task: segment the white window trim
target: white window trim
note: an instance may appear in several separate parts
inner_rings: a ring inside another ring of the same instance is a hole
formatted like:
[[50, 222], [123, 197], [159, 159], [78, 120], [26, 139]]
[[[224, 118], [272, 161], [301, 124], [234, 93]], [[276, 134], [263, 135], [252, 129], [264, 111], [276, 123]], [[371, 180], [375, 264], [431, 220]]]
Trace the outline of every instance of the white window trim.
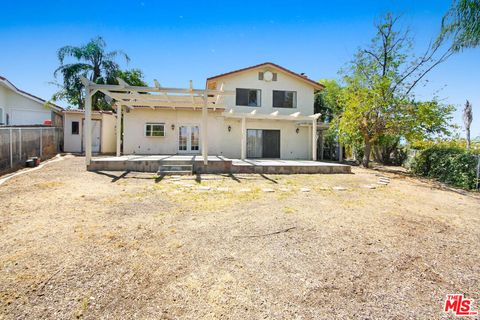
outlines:
[[[257, 100], [258, 104], [256, 106], [242, 105], [237, 105], [235, 101], [235, 105], [238, 107], [258, 108], [260, 108], [262, 105], [262, 89], [252, 88], [245, 88], [241, 87], [243, 88], [236, 88], [235, 92], [238, 89], [242, 89], [246, 90], [257, 91]], [[236, 94], [235, 96], [235, 100], [236, 100]]]
[[[149, 138], [162, 138], [166, 137], [166, 125], [165, 123], [161, 123], [147, 122], [149, 123], [145, 123], [144, 128], [144, 137]], [[164, 132], [163, 136], [148, 136], [147, 133], [147, 126], [150, 125], [162, 125], [164, 130], [162, 131]]]
[[[71, 120], [70, 123], [70, 133], [73, 137], [74, 136], [80, 135], [80, 121], [76, 120]], [[78, 123], [78, 133], [73, 133], [73, 123], [76, 122]]]
[[[277, 109], [297, 109], [297, 100], [298, 98], [297, 91], [291, 90], [272, 90], [272, 108]], [[274, 107], [273, 104], [273, 97], [274, 91], [292, 92], [294, 93], [294, 97], [293, 104], [292, 108], [284, 107]]]

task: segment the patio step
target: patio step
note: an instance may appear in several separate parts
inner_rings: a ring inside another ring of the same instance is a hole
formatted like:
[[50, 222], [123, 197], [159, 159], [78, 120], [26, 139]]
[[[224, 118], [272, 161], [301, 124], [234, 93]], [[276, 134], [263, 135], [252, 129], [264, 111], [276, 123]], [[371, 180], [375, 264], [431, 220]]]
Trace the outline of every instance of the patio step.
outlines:
[[157, 172], [158, 175], [192, 175], [193, 173], [193, 165], [191, 164], [161, 164]]

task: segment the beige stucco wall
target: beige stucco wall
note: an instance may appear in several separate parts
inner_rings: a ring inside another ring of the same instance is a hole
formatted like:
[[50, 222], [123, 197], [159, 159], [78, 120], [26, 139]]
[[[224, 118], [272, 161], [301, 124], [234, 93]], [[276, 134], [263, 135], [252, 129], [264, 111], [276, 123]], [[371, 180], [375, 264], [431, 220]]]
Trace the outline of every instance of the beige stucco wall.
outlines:
[[[64, 152], [81, 153], [82, 151], [82, 137], [84, 132], [83, 127], [84, 113], [72, 113], [66, 112], [64, 115]], [[101, 120], [101, 136], [100, 153], [114, 153], [116, 148], [116, 135], [115, 124], [116, 126], [115, 116], [111, 114], [92, 114], [92, 120]], [[79, 121], [79, 135], [72, 135], [72, 121]]]
[[[256, 109], [258, 114], [269, 114], [277, 110], [280, 115], [288, 115], [299, 111], [303, 115], [312, 115], [314, 111], [314, 87], [279, 70], [265, 68], [232, 75], [217, 80], [217, 89], [224, 83], [224, 90], [230, 90], [234, 91], [238, 88], [261, 89], [261, 107], [235, 106], [235, 96], [227, 96], [224, 101], [226, 109], [234, 109], [235, 113], [248, 113]], [[124, 154], [178, 154], [178, 129], [181, 124], [197, 125], [202, 127], [201, 110], [186, 110], [135, 108], [124, 114]], [[311, 159], [312, 144], [311, 133], [311, 127], [297, 125], [296, 121], [268, 120], [258, 120], [246, 119], [246, 129], [263, 129], [280, 130], [280, 155], [282, 159]], [[208, 120], [208, 155], [220, 155], [231, 158], [241, 158], [241, 119], [225, 118], [222, 114], [223, 110], [209, 111]], [[273, 108], [273, 90], [297, 91], [297, 108]], [[166, 137], [145, 137], [145, 123], [165, 123]], [[266, 82], [258, 79], [258, 71], [268, 71], [277, 72], [277, 81]], [[231, 132], [227, 129], [230, 124]], [[170, 129], [173, 123], [174, 130]], [[298, 127], [299, 133], [295, 133]], [[204, 139], [200, 135], [200, 140]]]
[[43, 103], [41, 103], [26, 97], [0, 84], [0, 106], [3, 110], [3, 122], [6, 123], [6, 114], [9, 114], [9, 125], [24, 125], [43, 124], [45, 120], [51, 120], [51, 111], [49, 108], [45, 108]]
[[[237, 112], [250, 112], [257, 109], [257, 113], [271, 113], [278, 110], [279, 114], [287, 115], [296, 112], [301, 112], [302, 115], [312, 115], [314, 112], [314, 90], [313, 86], [301, 81], [296, 78], [278, 70], [265, 68], [266, 69], [257, 69], [224, 77], [216, 80], [218, 90], [222, 82], [224, 85], [224, 90], [230, 90], [234, 91], [238, 88], [261, 89], [261, 107], [236, 106], [235, 101], [235, 96], [227, 96], [224, 101], [227, 108], [232, 108]], [[273, 90], [297, 91], [297, 108], [273, 108]], [[258, 80], [258, 71], [267, 71], [267, 69], [277, 73], [277, 81], [268, 81]]]
[[[198, 125], [201, 132], [201, 111], [185, 110], [153, 109], [134, 109], [124, 115], [124, 154], [178, 154], [178, 127], [183, 124]], [[221, 111], [214, 112], [210, 110], [208, 118], [208, 155], [220, 155], [231, 158], [240, 158], [241, 146], [241, 121], [234, 119], [226, 119], [221, 115]], [[300, 133], [296, 134], [297, 124], [293, 121], [257, 120], [247, 120], [246, 129], [275, 129], [280, 130], [281, 142], [281, 159], [309, 159], [311, 154], [310, 129], [306, 127], [298, 127]], [[145, 123], [165, 123], [166, 137], [145, 137]], [[170, 129], [172, 124], [175, 126], [174, 130]], [[227, 131], [230, 124], [231, 132]], [[200, 135], [200, 140], [204, 138]]]

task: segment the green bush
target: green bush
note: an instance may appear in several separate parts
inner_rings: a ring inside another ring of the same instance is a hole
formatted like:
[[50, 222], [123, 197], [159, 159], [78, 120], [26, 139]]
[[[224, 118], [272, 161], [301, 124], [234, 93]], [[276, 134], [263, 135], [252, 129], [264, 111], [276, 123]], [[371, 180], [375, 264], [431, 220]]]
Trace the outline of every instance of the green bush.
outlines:
[[470, 152], [463, 148], [457, 147], [434, 146], [425, 149], [417, 154], [413, 159], [410, 166], [413, 173], [422, 176], [433, 178], [456, 187], [467, 189], [474, 189], [476, 186], [476, 171], [478, 160], [478, 156]]

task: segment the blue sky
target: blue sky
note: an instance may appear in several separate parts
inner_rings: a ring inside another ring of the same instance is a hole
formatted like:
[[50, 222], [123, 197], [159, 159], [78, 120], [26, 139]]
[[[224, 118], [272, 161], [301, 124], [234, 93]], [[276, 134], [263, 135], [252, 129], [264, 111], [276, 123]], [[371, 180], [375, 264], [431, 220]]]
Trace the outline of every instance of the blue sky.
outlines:
[[[150, 83], [157, 78], [162, 85], [187, 87], [190, 78], [196, 87], [203, 87], [207, 77], [266, 61], [271, 61], [297, 72], [305, 72], [311, 79], [338, 78], [338, 72], [352, 57], [358, 47], [368, 44], [374, 32], [373, 21], [389, 11], [403, 14], [402, 23], [409, 26], [420, 52], [437, 33], [442, 16], [450, 5], [451, 1], [372, 1], [218, 1], [204, 2], [143, 0], [135, 1], [9, 1], [2, 4], [2, 18], [0, 22], [0, 73], [22, 89], [46, 99], [57, 89], [48, 82], [54, 81], [53, 72], [58, 66], [56, 50], [66, 44], [79, 45], [98, 35], [104, 36], [109, 49], [122, 49], [132, 58], [127, 68], [140, 68], [145, 74], [145, 79]], [[479, 86], [480, 48], [456, 55], [429, 75], [429, 84], [416, 90], [419, 98], [428, 99], [435, 94], [445, 102], [453, 104], [460, 110], [468, 97], [474, 105], [473, 136], [480, 136], [480, 90]], [[456, 122], [461, 123], [461, 110], [455, 113]]]

